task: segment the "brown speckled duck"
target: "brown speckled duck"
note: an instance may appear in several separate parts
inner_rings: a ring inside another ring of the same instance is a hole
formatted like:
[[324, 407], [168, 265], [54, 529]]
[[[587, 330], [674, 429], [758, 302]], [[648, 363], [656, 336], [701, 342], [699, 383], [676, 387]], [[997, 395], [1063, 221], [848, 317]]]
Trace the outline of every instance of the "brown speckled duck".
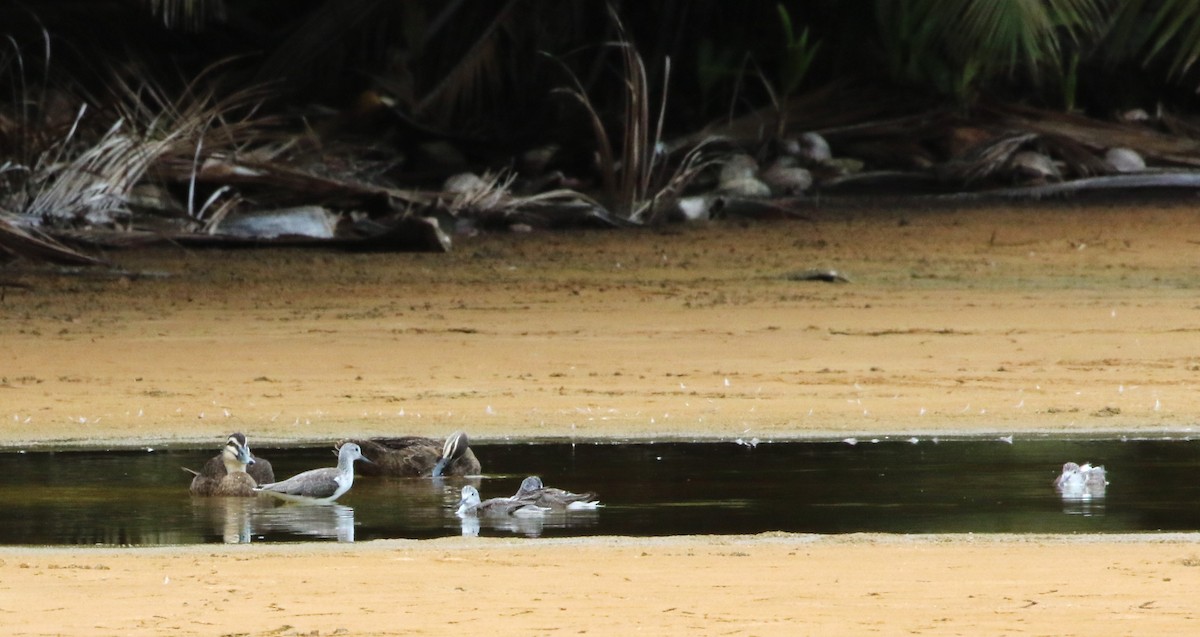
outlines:
[[[229, 449], [231, 445], [245, 449], [251, 461], [245, 469], [258, 485], [275, 481], [272, 464], [268, 460], [255, 456], [250, 450], [246, 436], [238, 431], [230, 435], [226, 442], [225, 449]], [[199, 475], [218, 480], [227, 473], [224, 449], [223, 451], [207, 461], [200, 471]]]
[[[197, 496], [252, 497], [257, 483], [247, 470], [248, 466], [256, 464], [256, 460], [251, 455], [244, 436], [238, 432], [229, 437], [220, 454], [208, 462], [200, 472], [185, 468], [193, 477], [189, 490], [192, 495]], [[220, 464], [216, 467], [210, 466], [215, 462]]]
[[469, 446], [469, 441], [465, 432], [457, 431], [449, 436], [444, 442], [434, 439], [414, 436], [395, 438], [380, 438], [368, 440], [346, 440], [341, 443], [355, 443], [361, 448], [363, 456], [369, 459], [373, 464], [362, 466], [359, 471], [363, 475], [381, 475], [402, 477], [457, 476], [481, 474], [481, 465]]

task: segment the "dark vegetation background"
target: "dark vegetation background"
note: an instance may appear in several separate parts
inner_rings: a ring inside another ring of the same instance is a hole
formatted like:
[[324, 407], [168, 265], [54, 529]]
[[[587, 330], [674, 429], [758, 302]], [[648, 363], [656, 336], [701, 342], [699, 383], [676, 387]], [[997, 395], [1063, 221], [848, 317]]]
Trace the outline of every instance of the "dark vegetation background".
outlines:
[[[553, 168], [565, 176], [542, 188], [567, 188], [623, 219], [658, 220], [664, 190], [679, 195], [713, 164], [687, 155], [715, 137], [732, 150], [770, 161], [782, 141], [805, 132], [820, 132], [853, 166], [816, 166], [817, 178], [861, 170], [920, 170], [957, 188], [979, 181], [1023, 147], [1063, 164], [1065, 177], [1087, 177], [1107, 170], [1094, 156], [1114, 146], [1133, 146], [1153, 164], [1190, 167], [1200, 162], [1195, 143], [1200, 33], [1200, 3], [1172, 0], [807, 0], [725, 2], [716, 0], [604, 1], [594, 0], [8, 0], [0, 8], [0, 230], [30, 234], [70, 226], [135, 227], [137, 207], [147, 207], [142, 186], [157, 185], [158, 213], [179, 208], [177, 231], [213, 230], [218, 219], [249, 208], [310, 202], [379, 214], [398, 210], [377, 200], [397, 200], [396, 187], [436, 189], [456, 170], [510, 171], [522, 181], [489, 184], [536, 194], [540, 177]], [[429, 197], [403, 197], [406, 210], [433, 205]], [[1134, 123], [1139, 129], [1098, 128], [1083, 121]], [[259, 167], [257, 181], [235, 172], [251, 164]], [[549, 145], [552, 159], [531, 159], [531, 152]]]

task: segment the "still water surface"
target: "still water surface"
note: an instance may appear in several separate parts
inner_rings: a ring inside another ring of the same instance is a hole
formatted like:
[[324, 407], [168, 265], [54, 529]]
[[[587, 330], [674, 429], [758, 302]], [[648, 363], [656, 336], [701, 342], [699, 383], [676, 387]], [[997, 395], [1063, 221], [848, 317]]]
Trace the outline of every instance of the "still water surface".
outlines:
[[[1200, 487], [1196, 443], [1183, 441], [1076, 441], [1019, 439], [1012, 444], [995, 440], [925, 441], [766, 443], [751, 447], [731, 443], [545, 444], [474, 444], [487, 474], [477, 479], [362, 479], [334, 506], [278, 505], [271, 499], [194, 499], [186, 493], [190, 478], [180, 467], [198, 467], [217, 450], [0, 453], [0, 495], [6, 520], [0, 526], [0, 544], [39, 545], [85, 544], [142, 545], [312, 540], [358, 541], [385, 538], [427, 538], [462, 534], [534, 536], [724, 534], [775, 531], [822, 533], [877, 532], [899, 533], [992, 532], [1105, 533], [1200, 530]], [[596, 490], [605, 506], [599, 510], [553, 514], [541, 519], [461, 520], [453, 514], [462, 484], [476, 484], [484, 498], [512, 495], [525, 475], [540, 474], [548, 485], [577, 491]], [[1064, 501], [1050, 485], [1066, 460], [1107, 465], [1110, 484], [1102, 498]], [[330, 448], [256, 449], [256, 453], [271, 460], [280, 479], [306, 469], [335, 464]]]

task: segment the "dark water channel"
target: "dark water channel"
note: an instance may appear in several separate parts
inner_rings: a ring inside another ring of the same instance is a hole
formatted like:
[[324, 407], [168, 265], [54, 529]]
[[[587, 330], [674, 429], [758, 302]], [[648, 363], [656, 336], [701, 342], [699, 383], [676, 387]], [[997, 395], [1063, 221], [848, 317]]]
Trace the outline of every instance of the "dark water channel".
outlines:
[[[491, 444], [474, 446], [488, 474], [472, 479], [362, 479], [334, 506], [278, 505], [270, 499], [201, 499], [188, 496], [189, 477], [180, 466], [198, 467], [217, 450], [0, 453], [4, 518], [0, 526], [0, 545], [149, 545], [325, 539], [346, 541], [388, 538], [427, 538], [463, 534], [536, 536], [722, 534], [774, 531], [825, 533], [874, 532], [902, 533], [993, 532], [1105, 533], [1200, 530], [1200, 482], [1192, 475], [1200, 465], [1194, 441], [1066, 441], [1020, 438], [1012, 444], [999, 441], [764, 443], [752, 448], [732, 443], [584, 444]], [[484, 498], [512, 495], [524, 475], [540, 474], [549, 486], [598, 491], [605, 506], [599, 510], [552, 514], [540, 519], [488, 519], [464, 524], [453, 512], [462, 484], [476, 484]], [[1107, 465], [1110, 484], [1102, 497], [1066, 501], [1050, 486], [1064, 460]], [[256, 448], [256, 453], [271, 460], [280, 478], [314, 467], [334, 465], [329, 447], [278, 449]]]

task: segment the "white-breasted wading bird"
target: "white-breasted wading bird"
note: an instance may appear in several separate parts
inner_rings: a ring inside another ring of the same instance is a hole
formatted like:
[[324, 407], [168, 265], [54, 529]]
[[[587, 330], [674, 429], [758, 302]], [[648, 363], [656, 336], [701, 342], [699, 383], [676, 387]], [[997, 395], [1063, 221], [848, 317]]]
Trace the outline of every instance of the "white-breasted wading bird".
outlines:
[[354, 460], [371, 461], [362, 455], [360, 447], [353, 443], [344, 443], [338, 450], [338, 463], [336, 467], [331, 467], [309, 470], [282, 481], [260, 485], [255, 492], [294, 502], [322, 504], [333, 502], [352, 488], [354, 477]]

